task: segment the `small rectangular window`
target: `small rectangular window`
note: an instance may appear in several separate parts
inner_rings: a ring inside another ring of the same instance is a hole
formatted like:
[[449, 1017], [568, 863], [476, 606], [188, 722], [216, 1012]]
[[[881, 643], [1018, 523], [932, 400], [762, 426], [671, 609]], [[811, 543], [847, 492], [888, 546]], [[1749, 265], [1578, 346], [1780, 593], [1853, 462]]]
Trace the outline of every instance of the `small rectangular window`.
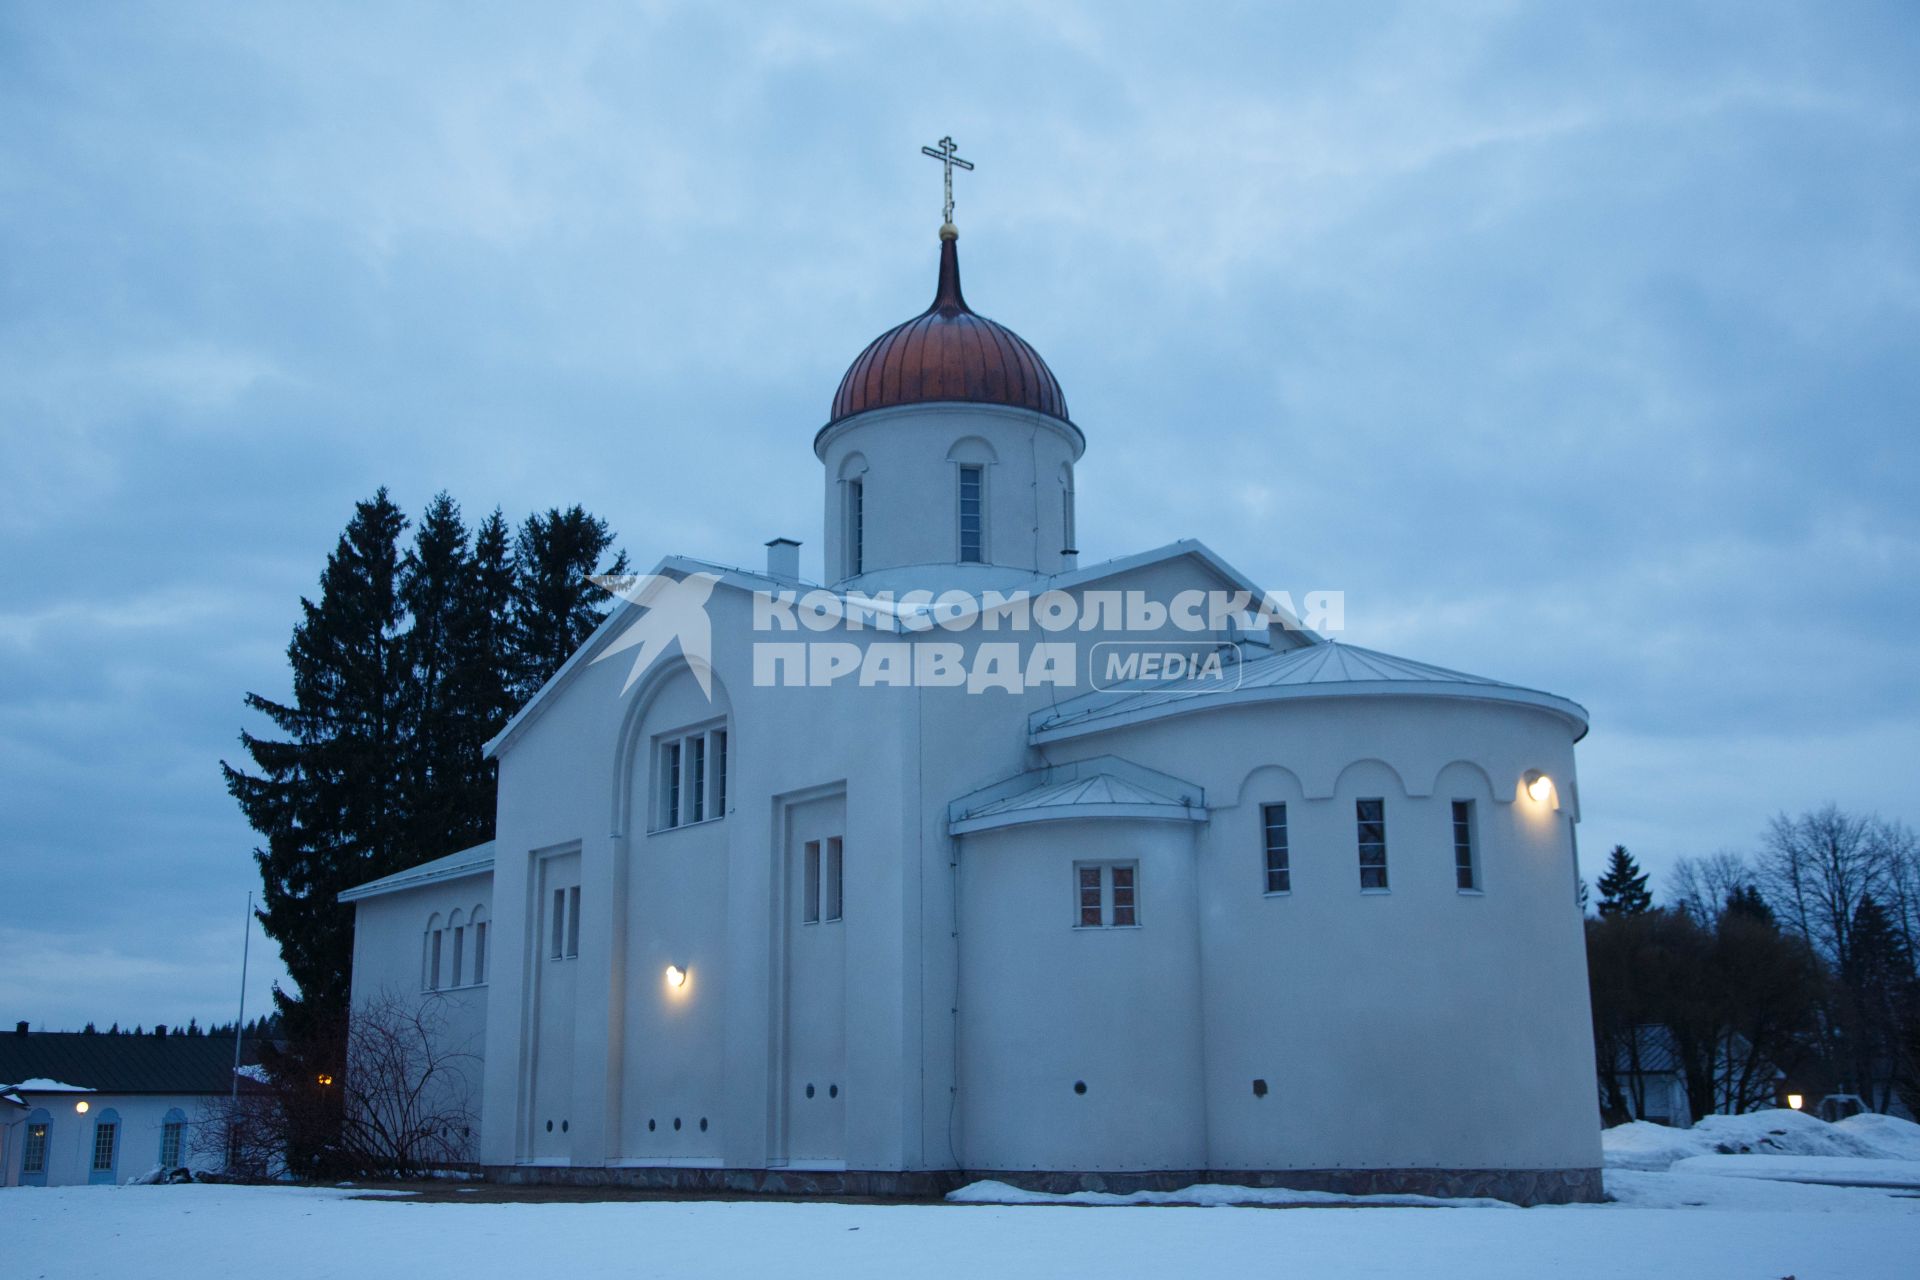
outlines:
[[116, 1125], [110, 1122], [96, 1124], [91, 1166], [92, 1171], [110, 1171], [113, 1167], [113, 1160]]
[[1264, 805], [1262, 809], [1265, 885], [1265, 892], [1269, 894], [1290, 893], [1290, 857], [1288, 831], [1287, 806], [1281, 803]]
[[676, 741], [663, 744], [662, 755], [663, 769], [662, 802], [663, 821], [659, 825], [665, 829], [680, 826], [681, 798], [681, 744]]
[[1077, 899], [1077, 928], [1134, 927], [1138, 924], [1136, 879], [1137, 869], [1135, 863], [1119, 864], [1086, 864], [1075, 867]]
[[982, 508], [983, 468], [979, 466], [961, 466], [959, 470], [959, 560], [964, 563], [977, 563], [983, 560], [983, 525]]
[[482, 985], [487, 979], [487, 922], [481, 921], [472, 925], [474, 939], [473, 983]]
[[1457, 888], [1464, 891], [1480, 889], [1473, 837], [1473, 801], [1454, 800], [1452, 804], [1452, 822]]
[[1374, 798], [1356, 800], [1356, 816], [1361, 889], [1366, 890], [1384, 890], [1388, 888], [1387, 850], [1383, 799]]
[[567, 956], [576, 958], [579, 953], [580, 925], [580, 901], [581, 889], [577, 885], [568, 889]]
[[847, 482], [848, 536], [848, 564], [849, 576], [856, 576], [864, 572], [864, 483], [860, 479]]
[[450, 986], [461, 987], [463, 970], [465, 926], [453, 929], [452, 961]]
[[553, 892], [550, 940], [550, 954], [553, 959], [563, 958], [565, 954], [566, 896], [564, 889], [556, 888]]
[[430, 945], [430, 963], [428, 989], [439, 990], [442, 984], [442, 951], [444, 930], [435, 930], [432, 935]]
[[841, 837], [827, 839], [825, 851], [825, 866], [823, 871], [822, 914], [825, 921], [839, 921], [842, 917], [842, 876], [843, 842]]
[[820, 919], [820, 841], [809, 841], [804, 844], [803, 863], [803, 923], [817, 923]]
[[48, 1142], [48, 1125], [43, 1123], [28, 1126], [23, 1156], [23, 1172], [33, 1174], [45, 1173], [46, 1168], [46, 1154]]
[[171, 1169], [179, 1167], [183, 1142], [184, 1123], [176, 1121], [164, 1123], [159, 1161], [164, 1168]]
[[717, 729], [709, 734], [712, 778], [712, 799], [711, 812], [716, 818], [725, 816], [727, 799], [728, 733], [723, 729]]

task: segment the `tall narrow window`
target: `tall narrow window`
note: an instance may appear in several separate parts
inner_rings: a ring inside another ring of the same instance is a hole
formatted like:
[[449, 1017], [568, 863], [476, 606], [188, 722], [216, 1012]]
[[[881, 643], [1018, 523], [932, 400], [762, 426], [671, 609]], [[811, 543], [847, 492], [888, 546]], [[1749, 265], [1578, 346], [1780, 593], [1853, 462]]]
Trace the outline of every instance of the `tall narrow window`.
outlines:
[[983, 534], [982, 511], [983, 471], [982, 466], [960, 466], [959, 471], [959, 560], [964, 563], [983, 562]]
[[848, 576], [856, 576], [864, 572], [864, 481], [856, 479], [847, 482], [847, 504]]
[[487, 979], [487, 934], [488, 926], [485, 921], [477, 921], [472, 927], [474, 936], [473, 949], [473, 983], [482, 985]]
[[822, 891], [822, 918], [826, 921], [839, 921], [842, 917], [842, 880], [843, 842], [841, 837], [832, 837], [826, 841]]
[[1073, 552], [1077, 550], [1075, 521], [1075, 497], [1071, 467], [1062, 467], [1062, 503], [1063, 537], [1062, 548], [1064, 552]]
[[550, 954], [553, 959], [563, 958], [565, 954], [566, 895], [565, 889], [557, 888], [553, 890], [550, 940]]
[[46, 1170], [46, 1156], [48, 1145], [49, 1126], [45, 1122], [28, 1125], [23, 1155], [23, 1174], [44, 1174]]
[[450, 985], [458, 988], [462, 983], [464, 953], [465, 927], [457, 927], [453, 929], [451, 978]]
[[821, 850], [819, 841], [809, 841], [804, 844], [803, 859], [803, 923], [817, 923], [820, 919], [820, 856]]
[[1269, 894], [1290, 893], [1290, 855], [1286, 804], [1265, 804], [1262, 808], [1265, 884], [1265, 892]]
[[169, 1117], [163, 1124], [159, 1158], [161, 1166], [170, 1170], [180, 1166], [185, 1125], [184, 1120], [171, 1118], [175, 1113], [170, 1112]]
[[442, 952], [444, 931], [436, 929], [431, 935], [430, 944], [430, 958], [428, 990], [439, 990], [442, 984]]
[[664, 820], [660, 825], [667, 828], [677, 827], [680, 823], [681, 795], [681, 744], [677, 741], [663, 744], [662, 755], [663, 778], [662, 793]]
[[1084, 864], [1075, 867], [1076, 903], [1076, 928], [1135, 927], [1138, 923], [1136, 883], [1137, 868], [1134, 863]]
[[96, 1124], [95, 1134], [91, 1165], [91, 1171], [98, 1172], [111, 1171], [114, 1166], [114, 1147], [117, 1125], [111, 1122], [101, 1122]]
[[704, 735], [695, 735], [686, 742], [689, 763], [688, 796], [689, 822], [701, 822], [705, 817], [706, 760], [707, 744]]
[[1362, 890], [1384, 890], [1388, 889], [1387, 850], [1383, 799], [1374, 798], [1356, 800], [1356, 812], [1360, 881]]
[[567, 946], [565, 955], [576, 958], [579, 954], [580, 924], [580, 899], [581, 891], [579, 886], [573, 886], [568, 891]]
[[728, 734], [725, 729], [716, 729], [709, 734], [710, 741], [711, 769], [713, 777], [712, 788], [712, 812], [715, 817], [724, 817], [726, 812], [727, 792]]
[[1473, 802], [1469, 800], [1454, 800], [1452, 804], [1452, 824], [1457, 888], [1465, 892], [1480, 889], [1477, 860], [1473, 836]]

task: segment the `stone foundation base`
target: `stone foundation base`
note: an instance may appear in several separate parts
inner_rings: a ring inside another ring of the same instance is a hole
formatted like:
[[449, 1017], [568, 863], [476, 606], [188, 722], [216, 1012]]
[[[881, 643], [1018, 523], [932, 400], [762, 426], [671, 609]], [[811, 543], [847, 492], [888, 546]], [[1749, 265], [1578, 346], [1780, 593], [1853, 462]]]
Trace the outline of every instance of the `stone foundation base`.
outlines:
[[487, 1166], [487, 1180], [506, 1185], [625, 1188], [679, 1194], [719, 1193], [762, 1196], [934, 1199], [971, 1182], [990, 1179], [1033, 1191], [1056, 1193], [1090, 1190], [1126, 1194], [1138, 1190], [1175, 1191], [1194, 1184], [1209, 1183], [1360, 1195], [1411, 1194], [1447, 1198], [1495, 1198], [1524, 1206], [1597, 1202], [1604, 1199], [1600, 1169], [1500, 1170], [1401, 1169], [1142, 1171], [1124, 1172], [1001, 1170], [843, 1171], [637, 1167]]

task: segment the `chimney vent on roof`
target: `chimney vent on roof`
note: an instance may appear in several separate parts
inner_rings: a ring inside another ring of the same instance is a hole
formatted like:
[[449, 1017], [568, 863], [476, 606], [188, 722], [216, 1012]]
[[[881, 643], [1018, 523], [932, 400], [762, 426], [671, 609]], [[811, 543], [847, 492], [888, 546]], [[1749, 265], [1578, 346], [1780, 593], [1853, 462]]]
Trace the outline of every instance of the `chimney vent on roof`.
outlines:
[[27, 1035], [29, 1030], [29, 1023], [26, 1021], [19, 1021], [16, 1023], [15, 1034], [21, 1036]]
[[780, 536], [767, 542], [767, 575], [772, 578], [794, 581], [799, 581], [799, 556], [800, 542]]
[[154, 1030], [155, 1037], [164, 1038], [168, 1033], [168, 1027], [164, 1024], [156, 1024]]

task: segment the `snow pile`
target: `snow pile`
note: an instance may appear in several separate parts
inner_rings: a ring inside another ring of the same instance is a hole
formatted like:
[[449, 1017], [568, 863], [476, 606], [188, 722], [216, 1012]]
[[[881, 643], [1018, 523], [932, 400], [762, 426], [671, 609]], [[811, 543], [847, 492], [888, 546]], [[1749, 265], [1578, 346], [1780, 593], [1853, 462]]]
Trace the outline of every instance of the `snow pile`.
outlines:
[[1833, 1128], [1875, 1147], [1891, 1158], [1920, 1160], [1920, 1124], [1892, 1116], [1869, 1113], [1863, 1113], [1837, 1122]]
[[1360, 1205], [1398, 1207], [1460, 1207], [1509, 1209], [1518, 1207], [1506, 1201], [1483, 1198], [1446, 1199], [1412, 1194], [1355, 1195], [1271, 1187], [1257, 1187], [1223, 1184], [1197, 1184], [1174, 1191], [1138, 1191], [1126, 1194], [1089, 1191], [1053, 1193], [1031, 1191], [993, 1180], [981, 1180], [947, 1194], [950, 1203], [1006, 1205], [1098, 1205], [1102, 1206], [1169, 1205], [1209, 1207], [1297, 1205]]
[[1715, 1155], [1695, 1156], [1676, 1162], [1671, 1171], [1677, 1175], [1711, 1175], [1742, 1178], [1755, 1178], [1839, 1186], [1920, 1189], [1920, 1161], [1811, 1156]]
[[1738, 1115], [1707, 1115], [1691, 1130], [1635, 1121], [1603, 1132], [1604, 1165], [1611, 1169], [1664, 1170], [1689, 1157], [1715, 1155], [1805, 1156], [1876, 1160], [1920, 1159], [1920, 1125], [1886, 1116], [1863, 1115], [1831, 1125], [1814, 1116], [1788, 1109], [1775, 1109]]

